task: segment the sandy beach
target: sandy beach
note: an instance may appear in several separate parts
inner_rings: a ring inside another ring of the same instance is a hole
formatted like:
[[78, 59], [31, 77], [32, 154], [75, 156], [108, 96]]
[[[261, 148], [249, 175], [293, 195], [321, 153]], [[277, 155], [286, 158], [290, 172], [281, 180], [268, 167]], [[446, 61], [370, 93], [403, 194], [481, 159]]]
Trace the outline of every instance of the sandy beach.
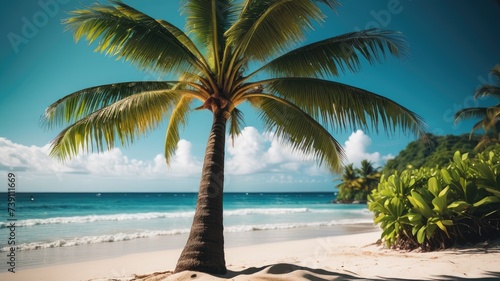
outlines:
[[380, 236], [379, 230], [366, 233], [251, 245], [226, 248], [226, 258], [228, 273], [224, 276], [216, 276], [195, 272], [170, 273], [174, 268], [181, 249], [140, 253], [105, 259], [49, 266], [20, 270], [15, 273], [4, 272], [0, 274], [0, 280], [56, 280], [90, 280], [94, 281], [115, 280], [263, 280], [401, 280], [500, 280], [500, 243], [483, 243], [473, 247], [455, 248], [444, 251], [425, 253], [396, 251], [387, 249], [376, 243]]

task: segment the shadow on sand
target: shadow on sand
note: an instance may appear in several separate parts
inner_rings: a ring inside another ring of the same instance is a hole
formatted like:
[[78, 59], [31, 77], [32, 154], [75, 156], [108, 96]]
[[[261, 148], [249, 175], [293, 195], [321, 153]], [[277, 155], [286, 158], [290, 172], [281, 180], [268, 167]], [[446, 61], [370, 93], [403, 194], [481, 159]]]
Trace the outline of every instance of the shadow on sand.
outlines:
[[[378, 280], [401, 281], [416, 281], [420, 279], [412, 279], [411, 276], [402, 276], [399, 278], [389, 278], [379, 277], [367, 279], [359, 276], [356, 273], [347, 271], [342, 273], [330, 271], [322, 269], [315, 269], [284, 263], [279, 263], [256, 268], [254, 267], [245, 269], [241, 271], [228, 271], [228, 273], [224, 275], [213, 275], [214, 279], [218, 278], [232, 280], [250, 280], [244, 276], [250, 277], [253, 280], [270, 280], [274, 281], [287, 280], [301, 280], [322, 281], [337, 280], [335, 281], [354, 280]], [[446, 281], [475, 280], [487, 281], [500, 280], [500, 272], [486, 272], [487, 277], [479, 278], [471, 278], [446, 275], [435, 276], [434, 280]]]

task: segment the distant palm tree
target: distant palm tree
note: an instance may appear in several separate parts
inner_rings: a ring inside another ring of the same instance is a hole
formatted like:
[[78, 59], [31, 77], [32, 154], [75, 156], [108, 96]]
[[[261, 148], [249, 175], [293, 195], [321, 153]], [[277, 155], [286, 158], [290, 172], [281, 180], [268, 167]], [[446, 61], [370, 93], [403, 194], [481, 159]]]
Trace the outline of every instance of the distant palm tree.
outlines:
[[174, 81], [144, 81], [103, 85], [82, 90], [61, 98], [46, 109], [45, 118], [48, 125], [70, 124], [53, 141], [50, 155], [63, 159], [75, 156], [82, 150], [104, 151], [113, 148], [116, 144], [129, 145], [140, 136], [154, 129], [163, 120], [169, 118], [165, 144], [165, 159], [170, 164], [180, 137], [179, 130], [186, 125], [188, 116], [197, 100], [201, 102], [197, 109], [206, 109], [211, 112], [213, 122], [206, 149], [195, 215], [187, 243], [174, 271], [194, 270], [212, 273], [226, 273], [223, 240], [223, 188], [226, 129], [232, 139], [242, 131], [243, 112], [236, 107], [247, 101], [260, 115], [266, 130], [274, 131], [278, 140], [291, 145], [293, 149], [310, 155], [333, 171], [340, 171], [344, 151], [328, 130], [333, 128], [341, 130], [374, 127], [394, 132], [398, 126], [407, 133], [423, 134], [423, 122], [416, 114], [388, 99], [365, 90], [327, 79], [348, 71], [354, 72], [359, 70], [363, 59], [371, 63], [382, 61], [385, 52], [398, 57], [405, 54], [406, 46], [399, 33], [374, 29], [349, 33], [302, 46], [306, 33], [313, 29], [314, 23], [323, 21], [325, 17], [321, 9], [338, 5], [336, 0], [239, 1], [229, 0], [185, 0], [182, 8], [187, 20], [186, 27], [192, 38], [167, 21], [155, 19], [119, 1], [111, 1], [112, 5], [98, 4], [71, 12], [71, 17], [64, 22], [78, 40], [84, 38], [90, 43], [98, 41], [97, 51], [128, 61], [142, 70], [178, 76]]
[[[482, 148], [493, 142], [498, 142], [500, 138], [499, 134], [500, 130], [500, 103], [490, 107], [479, 107], [465, 108], [455, 113], [455, 123], [465, 119], [476, 118], [481, 118], [481, 120], [474, 125], [471, 131], [470, 136], [471, 138], [476, 130], [483, 129], [485, 133], [476, 148]], [[496, 80], [494, 85], [486, 84], [477, 89], [474, 96], [476, 99], [480, 97], [492, 97], [500, 99], [500, 65], [496, 65], [491, 71], [491, 75]]]
[[345, 202], [352, 201], [353, 197], [354, 190], [359, 190], [361, 187], [359, 179], [359, 175], [357, 173], [353, 163], [344, 166], [343, 172], [340, 178], [334, 179], [342, 181], [336, 186], [339, 190], [336, 200], [339, 202]]
[[361, 161], [361, 166], [358, 168], [354, 168], [353, 163], [344, 166], [344, 170], [341, 177], [335, 180], [342, 180], [336, 187], [340, 190], [336, 201], [343, 202], [352, 202], [358, 200], [362, 201], [366, 200], [367, 196], [378, 184], [381, 176], [380, 167], [374, 168], [373, 163], [365, 159]]
[[381, 176], [380, 167], [375, 168], [373, 163], [365, 159], [361, 163], [361, 167], [356, 169], [356, 173], [359, 175], [361, 188], [360, 186], [361, 191], [362, 190], [368, 194], [373, 188], [377, 187], [378, 184]]

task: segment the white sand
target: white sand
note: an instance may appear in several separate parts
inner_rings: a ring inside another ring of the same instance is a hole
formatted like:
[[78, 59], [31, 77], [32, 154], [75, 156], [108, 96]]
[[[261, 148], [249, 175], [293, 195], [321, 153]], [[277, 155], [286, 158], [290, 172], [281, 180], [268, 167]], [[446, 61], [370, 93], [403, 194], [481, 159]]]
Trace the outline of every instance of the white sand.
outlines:
[[[224, 276], [212, 276], [207, 274], [192, 272], [183, 272], [175, 275], [165, 271], [173, 270], [182, 249], [136, 254], [108, 259], [44, 267], [18, 271], [14, 274], [3, 271], [0, 275], [0, 280], [49, 280], [53, 281], [90, 280], [204, 280], [372, 280], [464, 280], [469, 279], [500, 280], [500, 244], [482, 244], [475, 247], [426, 253], [404, 252], [385, 249], [380, 245], [373, 244], [379, 239], [380, 231], [370, 233], [330, 237], [230, 248], [226, 248], [226, 260], [229, 273]], [[150, 275], [155, 272], [166, 272], [162, 274]], [[135, 279], [135, 274], [144, 275]]]

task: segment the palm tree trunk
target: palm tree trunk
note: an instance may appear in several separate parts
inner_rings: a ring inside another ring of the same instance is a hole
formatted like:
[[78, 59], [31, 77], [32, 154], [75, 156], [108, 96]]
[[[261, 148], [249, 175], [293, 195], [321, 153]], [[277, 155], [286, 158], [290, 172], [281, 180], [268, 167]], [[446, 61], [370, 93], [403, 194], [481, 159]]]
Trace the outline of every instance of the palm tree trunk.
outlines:
[[189, 237], [176, 266], [175, 272], [190, 270], [216, 274], [224, 274], [227, 270], [225, 265], [223, 227], [223, 195], [225, 140], [226, 118], [221, 114], [214, 114], [214, 120], [207, 144], [197, 202], [196, 209]]

